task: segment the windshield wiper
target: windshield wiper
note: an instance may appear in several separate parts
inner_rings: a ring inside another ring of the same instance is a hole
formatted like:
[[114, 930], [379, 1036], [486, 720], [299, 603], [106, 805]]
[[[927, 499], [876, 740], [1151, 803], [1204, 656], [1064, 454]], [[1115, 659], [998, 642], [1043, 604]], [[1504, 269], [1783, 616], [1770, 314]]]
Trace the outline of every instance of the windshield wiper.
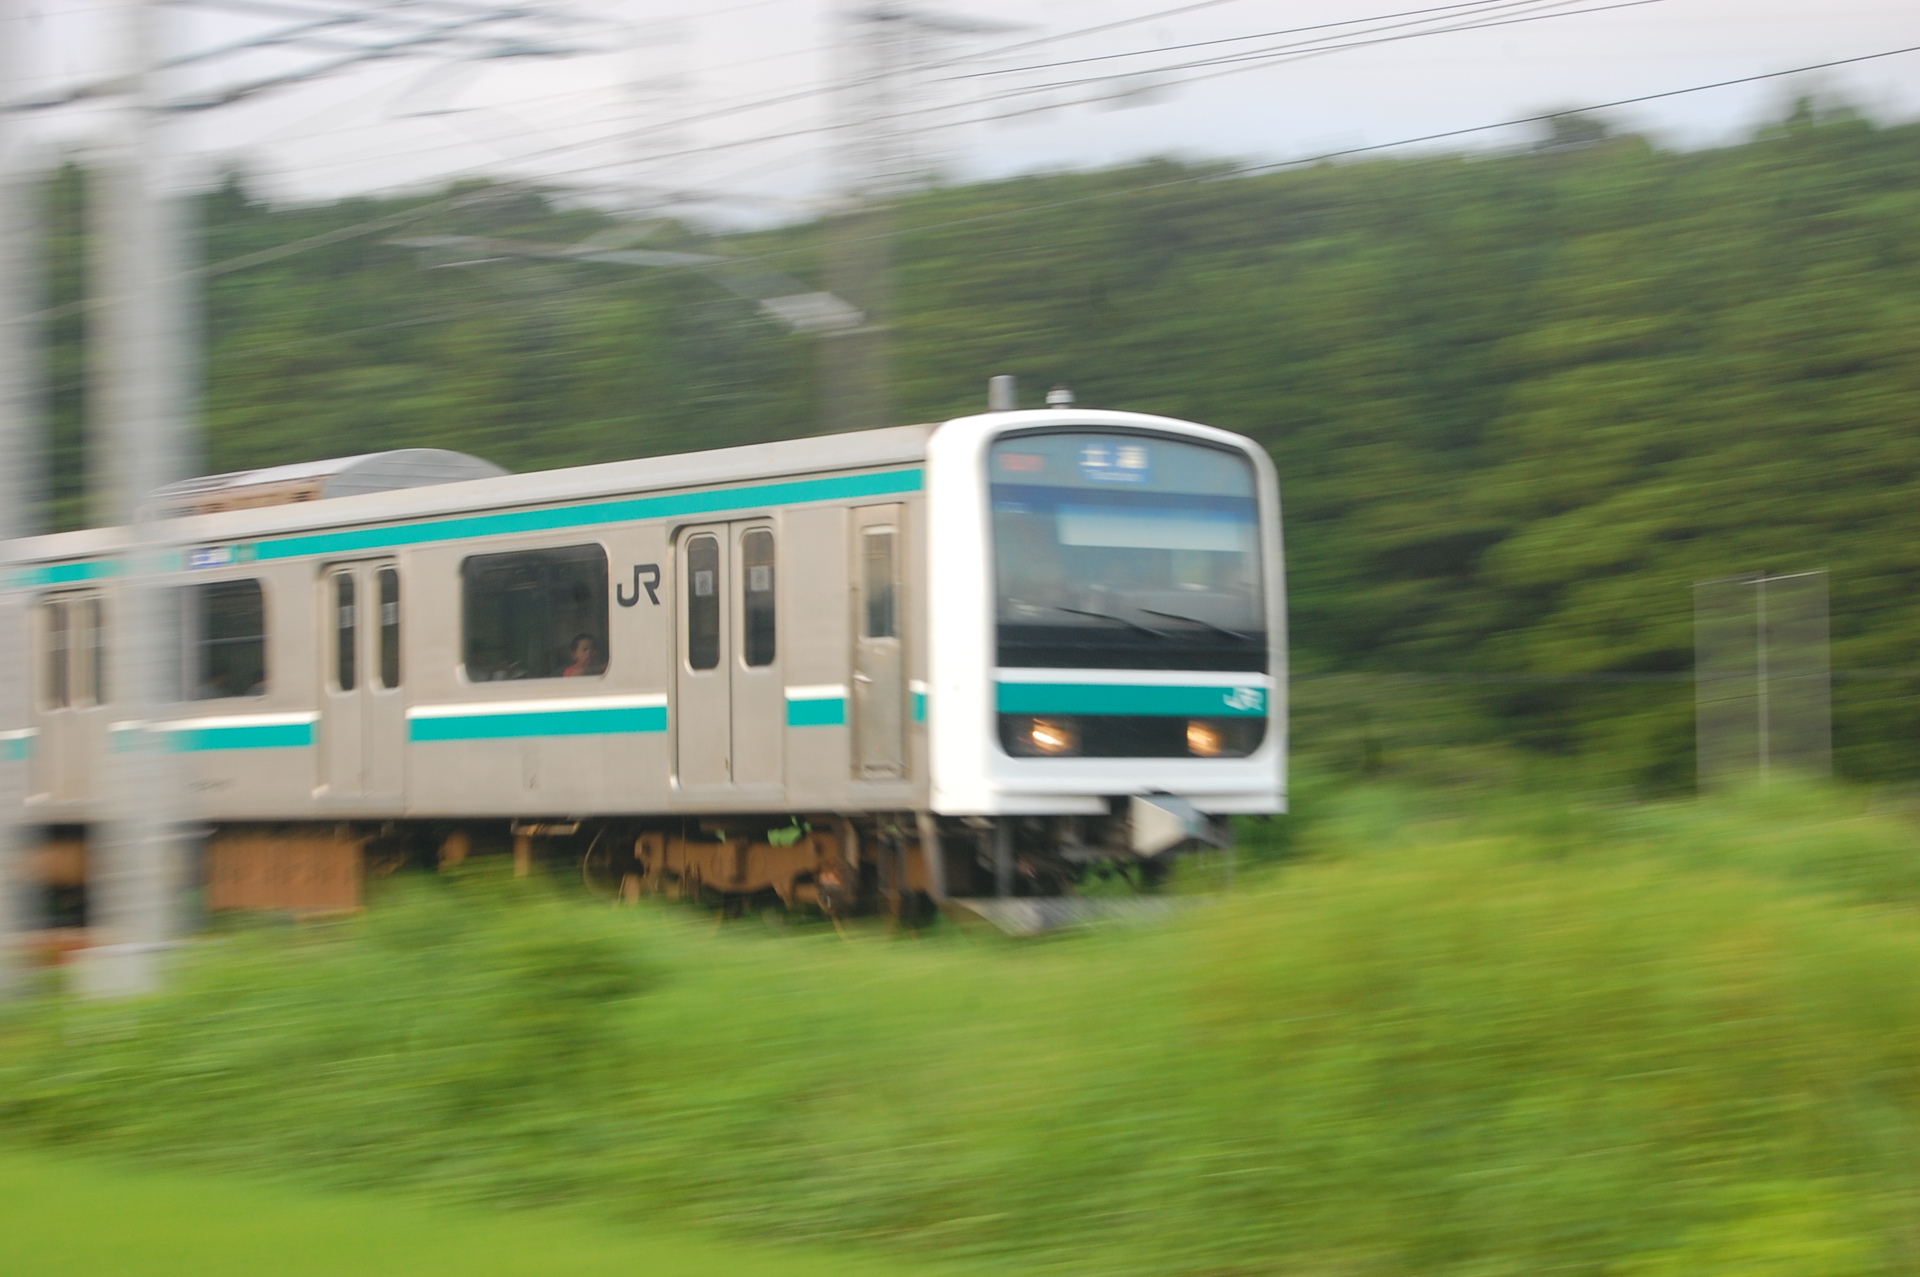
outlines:
[[1093, 611], [1054, 605], [1052, 610], [1103, 620], [1122, 625], [1160, 639], [1171, 640], [1172, 636], [1162, 631], [1145, 626], [1122, 617]]
[[1258, 644], [1264, 642], [1255, 636], [1227, 628], [1201, 618], [1141, 607], [1136, 609], [1147, 614], [1190, 622], [1243, 642]]

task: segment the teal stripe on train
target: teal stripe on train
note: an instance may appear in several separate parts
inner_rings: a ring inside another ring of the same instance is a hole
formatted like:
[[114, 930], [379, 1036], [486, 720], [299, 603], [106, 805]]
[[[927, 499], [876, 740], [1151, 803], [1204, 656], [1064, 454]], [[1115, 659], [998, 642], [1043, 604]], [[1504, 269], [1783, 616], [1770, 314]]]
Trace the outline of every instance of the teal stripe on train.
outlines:
[[922, 489], [922, 470], [916, 469], [748, 486], [710, 491], [630, 498], [580, 505], [448, 518], [412, 524], [323, 533], [264, 540], [255, 547], [256, 558], [266, 560], [346, 553], [483, 537], [576, 528], [758, 508], [912, 493]]
[[263, 724], [165, 729], [170, 749], [180, 752], [202, 752], [257, 749], [311, 747], [315, 742], [315, 728], [313, 723], [292, 723], [288, 724]]
[[639, 706], [557, 711], [483, 713], [411, 718], [409, 725], [409, 739], [416, 743], [545, 737], [649, 733], [666, 732], [668, 719], [665, 706]]
[[24, 569], [9, 575], [8, 582], [14, 588], [31, 588], [83, 583], [118, 576], [123, 567], [117, 560], [95, 560], [73, 563], [55, 564], [41, 567]]
[[[282, 559], [388, 549], [470, 538], [599, 526], [652, 519], [920, 492], [923, 470], [911, 469], [596, 502], [590, 504], [447, 518], [416, 523], [274, 538], [243, 546], [233, 562]], [[97, 560], [25, 569], [8, 578], [15, 589], [67, 584], [119, 576], [123, 566], [116, 560]]]
[[18, 737], [0, 740], [0, 761], [20, 762], [27, 761], [33, 756], [33, 737]]
[[845, 700], [840, 696], [802, 699], [790, 699], [787, 703], [787, 723], [789, 727], [842, 726], [847, 722]]
[[1121, 715], [1199, 717], [1263, 717], [1267, 712], [1267, 689], [1251, 685], [1184, 686], [1074, 683], [1023, 683], [1001, 682], [997, 684], [997, 706], [1000, 713], [1083, 715]]
[[[212, 726], [182, 726], [163, 723], [156, 726], [166, 751], [193, 753], [256, 749], [312, 747], [315, 743], [315, 724], [311, 722], [292, 723], [242, 723]], [[140, 735], [136, 729], [117, 727], [112, 731], [112, 748], [118, 753], [135, 747]]]

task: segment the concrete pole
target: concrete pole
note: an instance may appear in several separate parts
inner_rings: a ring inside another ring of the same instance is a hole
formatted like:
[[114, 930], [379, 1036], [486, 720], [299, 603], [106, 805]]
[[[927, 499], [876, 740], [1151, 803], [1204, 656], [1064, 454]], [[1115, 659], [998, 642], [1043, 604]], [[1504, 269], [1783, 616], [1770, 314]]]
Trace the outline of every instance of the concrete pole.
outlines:
[[[35, 358], [39, 348], [31, 315], [38, 309], [32, 243], [35, 187], [27, 160], [22, 117], [0, 108], [0, 546], [32, 530], [26, 515], [37, 499], [36, 392]], [[18, 986], [20, 934], [26, 924], [24, 797], [30, 737], [15, 735], [28, 727], [26, 615], [9, 582], [0, 578], [0, 997]], [[0, 0], [0, 103], [17, 99], [25, 80], [25, 0]], [[0, 577], [11, 573], [0, 561]]]
[[819, 392], [821, 428], [829, 434], [891, 425], [890, 356], [892, 202], [912, 177], [911, 147], [902, 135], [898, 118], [911, 96], [908, 86], [914, 56], [912, 14], [903, 4], [859, 1], [836, 13], [841, 84], [837, 99], [839, 122], [836, 163], [841, 210], [821, 228], [827, 241], [825, 287], [864, 313], [867, 321], [857, 328], [822, 336], [820, 344]]
[[89, 444], [100, 464], [89, 469], [100, 481], [95, 503], [126, 533], [123, 573], [109, 603], [109, 673], [114, 741], [107, 754], [106, 819], [90, 843], [89, 920], [104, 942], [84, 952], [75, 972], [80, 991], [97, 996], [138, 994], [159, 987], [165, 952], [181, 933], [181, 895], [187, 884], [182, 826], [184, 787], [163, 733], [152, 729], [176, 694], [177, 636], [168, 625], [165, 587], [158, 581], [168, 558], [168, 526], [146, 512], [146, 495], [181, 476], [190, 331], [184, 317], [179, 231], [164, 157], [168, 131], [156, 104], [157, 5], [150, 0], [120, 0], [121, 61], [126, 89], [111, 113], [94, 187], [93, 235], [101, 302], [94, 346], [101, 373]]

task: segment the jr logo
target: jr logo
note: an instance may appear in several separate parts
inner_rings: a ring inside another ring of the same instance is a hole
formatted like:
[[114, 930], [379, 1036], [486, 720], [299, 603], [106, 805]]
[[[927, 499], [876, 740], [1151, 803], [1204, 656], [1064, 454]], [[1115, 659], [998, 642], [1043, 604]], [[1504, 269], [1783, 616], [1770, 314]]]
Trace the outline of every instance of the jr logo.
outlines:
[[1259, 711], [1264, 709], [1265, 697], [1263, 689], [1252, 687], [1237, 687], [1224, 695], [1223, 702], [1227, 708], [1240, 711]]
[[634, 607], [638, 603], [643, 587], [650, 602], [657, 607], [659, 603], [657, 589], [661, 581], [661, 570], [656, 563], [634, 564], [633, 588], [630, 595], [623, 584], [616, 587], [616, 600], [622, 608]]

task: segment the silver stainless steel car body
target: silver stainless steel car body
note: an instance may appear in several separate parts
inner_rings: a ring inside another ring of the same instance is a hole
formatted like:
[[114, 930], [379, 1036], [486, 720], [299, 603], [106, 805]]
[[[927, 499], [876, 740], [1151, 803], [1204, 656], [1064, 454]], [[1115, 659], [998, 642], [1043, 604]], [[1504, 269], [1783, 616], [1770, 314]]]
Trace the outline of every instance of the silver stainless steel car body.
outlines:
[[[160, 732], [183, 758], [195, 817], [208, 823], [650, 819], [786, 813], [955, 817], [1109, 817], [1129, 795], [1173, 794], [1211, 815], [1285, 810], [1285, 619], [1277, 479], [1263, 448], [1235, 434], [1175, 419], [1112, 411], [999, 412], [912, 426], [183, 517], [170, 521], [168, 584], [260, 591], [260, 682], [191, 687], [166, 722], [119, 726], [89, 664], [112, 636], [126, 536], [112, 528], [34, 538], [8, 548], [7, 587], [27, 595], [29, 630], [15, 646], [33, 670], [32, 720], [0, 729], [0, 766], [26, 767], [29, 822], [83, 827], [98, 820], [115, 730]], [[1017, 669], [996, 657], [993, 526], [986, 466], [996, 439], [1063, 430], [1191, 443], [1245, 458], [1255, 482], [1264, 646], [1237, 670]], [[1082, 710], [1102, 688], [1156, 688], [1187, 706], [1209, 696], [1265, 722], [1264, 737], [1245, 757], [1014, 757], [996, 724], [1024, 684], [1058, 689]], [[575, 661], [583, 676], [468, 668], [474, 640], [463, 635], [476, 561], [538, 551], [604, 565], [600, 666]], [[715, 642], [723, 656], [702, 668], [689, 654]]]

